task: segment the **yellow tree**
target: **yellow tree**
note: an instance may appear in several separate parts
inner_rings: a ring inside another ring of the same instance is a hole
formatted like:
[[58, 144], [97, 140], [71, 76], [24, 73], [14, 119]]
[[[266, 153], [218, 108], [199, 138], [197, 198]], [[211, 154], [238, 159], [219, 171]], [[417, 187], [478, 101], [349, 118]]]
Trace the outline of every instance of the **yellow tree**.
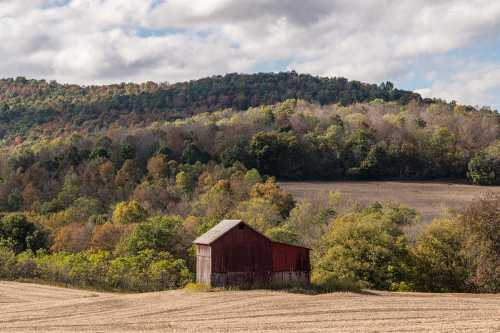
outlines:
[[127, 202], [121, 202], [116, 205], [112, 217], [112, 222], [116, 224], [127, 224], [138, 223], [142, 222], [147, 218], [148, 214], [146, 210], [136, 201], [132, 200]]

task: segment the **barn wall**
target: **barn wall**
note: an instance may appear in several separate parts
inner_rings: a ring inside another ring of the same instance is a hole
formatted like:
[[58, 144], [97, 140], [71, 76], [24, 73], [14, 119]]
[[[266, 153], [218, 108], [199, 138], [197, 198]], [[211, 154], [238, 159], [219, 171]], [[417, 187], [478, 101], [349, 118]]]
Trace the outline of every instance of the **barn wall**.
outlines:
[[197, 282], [215, 286], [229, 286], [233, 285], [242, 286], [287, 286], [297, 284], [308, 284], [310, 280], [310, 268], [309, 249], [297, 246], [273, 242], [266, 237], [245, 225], [241, 224], [228, 231], [209, 245], [197, 244]]
[[202, 283], [207, 285], [211, 285], [211, 247], [207, 245], [203, 245], [197, 244], [196, 269], [196, 279], [197, 283]]
[[305, 248], [281, 243], [273, 242], [272, 245], [272, 252], [273, 272], [309, 272], [310, 270], [309, 249]]
[[269, 286], [271, 282], [273, 277], [272, 272], [229, 272], [225, 273], [212, 273], [211, 278], [212, 283], [210, 285], [220, 287], [227, 286], [252, 287], [265, 287]]
[[232, 229], [215, 241], [212, 245], [212, 275], [211, 277], [213, 286], [241, 285], [267, 284], [271, 280], [272, 266], [272, 253], [271, 242], [264, 236], [243, 224], [243, 229], [238, 226]]
[[282, 272], [273, 272], [271, 281], [273, 286], [280, 287], [292, 286], [301, 285], [308, 285], [310, 282], [310, 272], [306, 271], [284, 271]]

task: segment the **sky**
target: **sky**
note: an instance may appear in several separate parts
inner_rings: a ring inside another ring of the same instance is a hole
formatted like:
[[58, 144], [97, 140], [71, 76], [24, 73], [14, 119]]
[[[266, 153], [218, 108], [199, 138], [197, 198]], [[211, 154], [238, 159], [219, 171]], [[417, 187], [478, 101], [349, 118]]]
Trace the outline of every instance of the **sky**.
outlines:
[[6, 0], [0, 0], [0, 77], [25, 77], [60, 81], [64, 83], [95, 84], [153, 81], [170, 83], [232, 72], [246, 73], [290, 71], [333, 77], [342, 77], [373, 83], [392, 81], [398, 88], [414, 90], [426, 97], [436, 97], [477, 106], [487, 105], [500, 110], [500, 0], [307, 0]]

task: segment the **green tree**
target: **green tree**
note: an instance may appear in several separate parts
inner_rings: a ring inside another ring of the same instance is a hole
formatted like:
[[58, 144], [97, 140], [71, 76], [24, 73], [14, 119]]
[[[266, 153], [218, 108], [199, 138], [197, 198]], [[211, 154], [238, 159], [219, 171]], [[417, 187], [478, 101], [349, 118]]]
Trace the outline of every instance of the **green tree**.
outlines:
[[58, 194], [56, 199], [60, 206], [64, 208], [72, 204], [74, 200], [78, 199], [80, 192], [80, 183], [81, 179], [77, 174], [73, 172], [69, 172], [64, 179], [64, 183], [62, 189]]
[[189, 194], [193, 191], [194, 187], [194, 182], [193, 177], [188, 174], [187, 172], [182, 171], [178, 173], [177, 173], [175, 178], [176, 180], [176, 185], [185, 192]]
[[233, 144], [220, 153], [220, 160], [223, 165], [227, 167], [232, 166], [235, 162], [239, 161], [245, 165], [252, 165], [252, 163], [249, 151], [249, 145], [248, 140], [242, 139], [237, 142]]
[[37, 251], [38, 249], [47, 248], [48, 244], [48, 234], [42, 227], [29, 221], [24, 214], [13, 213], [3, 216], [0, 220], [0, 242], [2, 241], [8, 243], [16, 253], [17, 253], [27, 250]]
[[[371, 148], [376, 142], [374, 134], [372, 129], [361, 128], [354, 131], [349, 137], [345, 144], [345, 148], [342, 152], [342, 159], [346, 167], [348, 176], [358, 177], [363, 175], [361, 172], [362, 163], [366, 160]], [[371, 159], [367, 160], [368, 165], [362, 166], [369, 170], [374, 161], [376, 163], [380, 153], [379, 151], [374, 151]]]
[[185, 163], [189, 164], [193, 164], [197, 162], [206, 163], [210, 158], [210, 157], [207, 153], [200, 150], [194, 143], [190, 142], [191, 143], [187, 143], [182, 153], [182, 161]]
[[262, 178], [259, 172], [255, 169], [252, 169], [247, 171], [244, 177], [244, 180], [247, 184], [252, 186], [258, 183], [260, 183], [262, 182]]
[[267, 200], [263, 198], [253, 198], [249, 200], [241, 202], [232, 214], [234, 216], [243, 220], [261, 232], [265, 232], [269, 229], [277, 226], [284, 221], [277, 208], [277, 207]]
[[266, 132], [259, 132], [253, 136], [250, 145], [250, 152], [252, 157], [256, 164], [257, 168], [261, 173], [286, 178], [299, 178], [302, 173], [302, 167], [303, 163], [302, 153], [296, 136], [290, 133]]
[[120, 149], [120, 160], [122, 161], [131, 160], [135, 159], [136, 155], [136, 149], [132, 144], [126, 143], [122, 145], [122, 146]]
[[365, 159], [361, 163], [359, 167], [356, 171], [358, 177], [365, 178], [373, 179], [380, 178], [386, 176], [391, 176], [390, 171], [393, 166], [392, 162], [387, 151], [387, 146], [383, 143], [379, 143], [371, 147]]
[[178, 257], [187, 257], [186, 250], [189, 246], [184, 234], [182, 217], [176, 216], [155, 216], [148, 219], [147, 222], [137, 225], [132, 232], [120, 245], [120, 250], [128, 254], [136, 254], [143, 250], [150, 249], [158, 252], [167, 251]]
[[366, 287], [384, 289], [398, 289], [399, 285], [408, 281], [410, 271], [408, 247], [406, 239], [395, 223], [381, 213], [362, 212], [339, 216], [333, 221], [330, 232], [325, 235], [316, 253], [316, 269], [329, 274], [341, 281], [358, 281]]
[[469, 161], [467, 176], [474, 184], [481, 185], [500, 185], [500, 140], [486, 149], [478, 153], [474, 158]]
[[266, 231], [266, 236], [275, 241], [289, 244], [293, 244], [300, 245], [300, 237], [296, 231], [292, 227], [287, 224], [284, 224], [271, 228]]
[[10, 193], [7, 198], [7, 207], [8, 211], [17, 211], [21, 209], [22, 205], [22, 197], [20, 193], [13, 191], [15, 192]]
[[201, 226], [197, 227], [197, 231], [200, 233], [204, 232], [219, 222], [222, 218], [229, 218], [231, 215], [231, 211], [236, 203], [233, 197], [233, 192], [231, 188], [231, 183], [227, 180], [221, 179], [212, 186], [206, 192], [199, 196], [199, 199], [193, 203], [193, 211], [197, 216], [201, 216], [203, 221]]
[[115, 177], [115, 184], [122, 190], [124, 197], [127, 197], [133, 190], [142, 177], [141, 170], [137, 164], [134, 160], [128, 159], [123, 164], [121, 168], [117, 173]]
[[415, 265], [416, 285], [417, 289], [424, 291], [445, 292], [464, 292], [469, 271], [468, 272], [467, 261], [463, 249], [463, 242], [466, 236], [464, 227], [455, 218], [442, 218], [434, 220], [431, 224], [426, 226], [418, 238], [412, 251], [415, 258]]
[[128, 224], [144, 222], [148, 214], [146, 210], [135, 200], [130, 200], [132, 201], [118, 203], [115, 207], [112, 216], [112, 222], [118, 224]]
[[430, 155], [428, 159], [433, 162], [434, 168], [432, 176], [437, 177], [442, 177], [446, 176], [453, 177], [465, 173], [466, 167], [465, 162], [462, 158], [461, 153], [457, 148], [457, 139], [455, 134], [445, 127], [440, 127], [435, 130], [430, 137], [429, 141]]

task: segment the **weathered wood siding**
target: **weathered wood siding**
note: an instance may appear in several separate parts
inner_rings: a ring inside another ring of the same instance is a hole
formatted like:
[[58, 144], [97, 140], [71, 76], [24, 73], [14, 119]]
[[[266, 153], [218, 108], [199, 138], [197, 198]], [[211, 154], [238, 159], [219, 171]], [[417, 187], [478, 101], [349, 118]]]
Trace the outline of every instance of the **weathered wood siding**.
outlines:
[[[238, 224], [236, 220], [225, 220], [223, 225], [221, 224], [218, 229], [215, 228], [198, 238], [201, 243], [196, 243], [197, 249], [196, 274], [197, 282], [213, 286], [229, 286], [233, 285], [242, 286], [284, 286], [296, 284], [306, 284], [310, 282], [310, 272], [309, 249], [297, 246], [274, 242], [242, 222]], [[217, 238], [213, 235], [217, 231]], [[227, 222], [232, 224], [227, 226]]]
[[300, 271], [310, 271], [309, 249], [302, 247], [285, 244], [282, 243], [272, 242], [273, 272]]
[[285, 286], [297, 284], [310, 284], [310, 264], [309, 249], [302, 247], [285, 244], [281, 243], [273, 242], [272, 247], [273, 267], [272, 284], [280, 286]]
[[245, 225], [241, 224], [229, 231], [211, 244], [212, 250], [212, 286], [265, 284], [269, 282], [271, 278], [272, 268], [272, 250], [271, 241], [264, 236]]
[[306, 271], [287, 271], [285, 272], [273, 272], [272, 277], [272, 285], [278, 287], [294, 286], [301, 285], [308, 285], [310, 282], [310, 272]]
[[207, 245], [196, 244], [197, 249], [196, 262], [196, 280], [198, 283], [202, 283], [207, 285], [211, 285], [211, 247]]

